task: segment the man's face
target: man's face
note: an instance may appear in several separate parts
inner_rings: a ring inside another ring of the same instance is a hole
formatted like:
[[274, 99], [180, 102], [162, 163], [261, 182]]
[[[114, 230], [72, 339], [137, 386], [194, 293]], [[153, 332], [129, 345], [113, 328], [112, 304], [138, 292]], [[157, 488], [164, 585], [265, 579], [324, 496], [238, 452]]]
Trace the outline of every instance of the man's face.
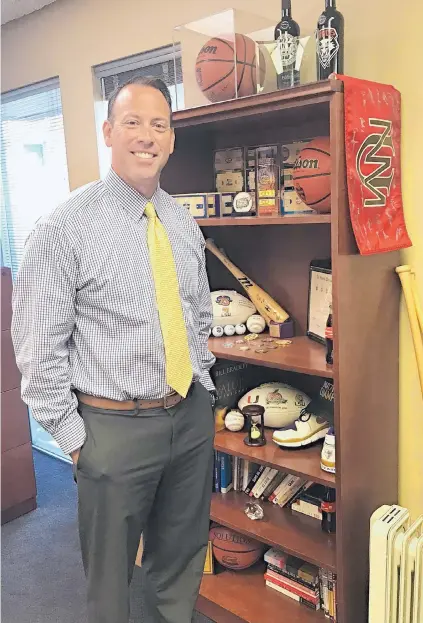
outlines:
[[104, 122], [103, 132], [106, 145], [112, 149], [112, 166], [115, 172], [125, 181], [144, 194], [153, 193], [158, 183], [161, 172], [174, 148], [174, 132], [170, 125], [170, 112], [168, 104], [162, 93], [153, 87], [141, 85], [129, 85], [120, 92], [114, 104], [112, 119]]

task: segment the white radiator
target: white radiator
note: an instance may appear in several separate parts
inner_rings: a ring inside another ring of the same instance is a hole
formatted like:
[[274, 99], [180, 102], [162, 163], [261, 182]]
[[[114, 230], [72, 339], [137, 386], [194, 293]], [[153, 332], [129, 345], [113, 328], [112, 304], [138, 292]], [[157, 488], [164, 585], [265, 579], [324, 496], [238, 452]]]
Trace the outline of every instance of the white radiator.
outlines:
[[370, 545], [369, 549], [370, 565], [369, 592], [369, 623], [423, 623], [423, 515], [412, 523], [407, 509], [396, 505], [384, 505], [377, 509], [373, 514], [370, 521]]

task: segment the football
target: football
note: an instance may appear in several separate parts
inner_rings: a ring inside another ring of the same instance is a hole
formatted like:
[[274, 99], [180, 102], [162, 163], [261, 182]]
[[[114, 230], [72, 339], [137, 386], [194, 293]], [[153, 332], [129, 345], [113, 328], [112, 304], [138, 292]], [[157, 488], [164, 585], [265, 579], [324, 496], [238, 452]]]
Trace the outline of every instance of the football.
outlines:
[[238, 406], [241, 411], [245, 406], [253, 404], [259, 404], [265, 408], [264, 417], [264, 426], [272, 428], [280, 428], [292, 424], [299, 416], [302, 410], [308, 405], [311, 400], [309, 396], [302, 391], [295, 388], [287, 384], [276, 382], [272, 382], [263, 384], [249, 391], [239, 400]]
[[211, 293], [213, 312], [213, 316], [212, 327], [219, 326], [244, 324], [250, 316], [256, 312], [255, 306], [249, 299], [235, 291], [231, 290], [218, 290]]

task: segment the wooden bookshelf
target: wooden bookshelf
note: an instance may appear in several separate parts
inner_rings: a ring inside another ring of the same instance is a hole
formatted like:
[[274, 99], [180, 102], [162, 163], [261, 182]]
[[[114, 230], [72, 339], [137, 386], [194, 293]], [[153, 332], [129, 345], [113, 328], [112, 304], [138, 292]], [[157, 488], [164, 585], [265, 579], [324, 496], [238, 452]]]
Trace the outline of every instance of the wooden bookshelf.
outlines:
[[331, 214], [305, 214], [303, 215], [290, 215], [271, 217], [258, 217], [260, 216], [203, 218], [197, 218], [196, 220], [200, 227], [222, 227], [245, 226], [263, 226], [276, 225], [283, 226], [290, 225], [331, 224]]
[[[162, 186], [171, 194], [214, 191], [213, 155], [215, 149], [291, 142], [319, 136], [330, 136], [332, 210], [330, 215], [298, 215], [294, 217], [198, 219], [205, 237], [211, 237], [243, 271], [286, 308], [295, 324], [295, 337], [291, 346], [263, 353], [223, 347], [234, 338], [210, 338], [210, 348], [218, 358], [250, 363], [289, 377], [291, 384], [317, 383], [319, 379], [333, 378], [335, 390], [336, 478], [320, 470], [320, 445], [295, 451], [281, 450], [271, 440], [269, 430], [267, 446], [253, 451], [242, 443], [242, 434], [221, 432], [216, 435], [216, 449], [285, 470], [337, 488], [337, 534], [325, 548], [322, 533], [313, 535], [311, 527], [300, 521], [294, 524], [286, 514], [274, 515], [275, 509], [269, 510], [269, 522], [248, 522], [241, 510], [239, 498], [213, 499], [212, 517], [236, 530], [253, 534], [265, 543], [274, 543], [337, 571], [338, 623], [364, 623], [367, 619], [368, 548], [370, 515], [379, 505], [396, 501], [398, 492], [398, 339], [400, 286], [394, 269], [400, 262], [399, 253], [393, 252], [370, 256], [359, 256], [351, 225], [347, 194], [344, 135], [344, 99], [341, 80], [332, 80], [175, 112], [176, 150], [162, 174]], [[325, 617], [265, 587], [262, 572], [255, 567], [245, 572], [226, 572], [204, 577], [198, 604], [198, 609], [218, 623], [276, 623], [316, 623]], [[334, 366], [326, 367], [323, 347], [306, 337], [309, 273], [311, 260], [328, 258], [332, 263]], [[216, 258], [206, 251], [207, 268], [211, 290], [234, 289], [244, 293], [236, 280]]]
[[286, 623], [322, 623], [325, 619], [322, 613], [313, 611], [276, 591], [266, 586], [263, 576], [264, 572], [264, 566], [256, 566], [245, 571], [232, 572], [227, 570], [210, 576], [203, 576], [197, 608], [207, 616], [218, 623], [240, 623], [244, 621], [250, 623], [277, 623], [278, 621]]
[[[288, 370], [305, 374], [329, 378], [333, 378], [333, 367], [326, 364], [324, 346], [311, 340], [305, 336], [292, 338], [292, 344], [262, 353], [255, 353], [256, 346], [253, 341], [249, 343], [250, 350], [246, 351], [240, 350], [235, 342], [238, 336], [230, 337], [210, 337], [209, 342], [209, 348], [217, 358], [240, 361], [255, 365], [263, 366], [283, 370]], [[234, 343], [233, 347], [229, 348], [225, 347], [224, 343]], [[263, 333], [263, 337], [267, 334]]]
[[336, 535], [329, 535], [322, 530], [319, 520], [306, 517], [302, 518], [287, 509], [283, 509], [269, 502], [263, 503], [263, 507], [265, 515], [263, 520], [255, 521], [248, 518], [244, 511], [246, 502], [253, 500], [244, 493], [231, 491], [227, 493], [213, 493], [210, 518], [219, 523], [263, 542], [272, 547], [276, 547], [315, 565], [324, 567], [332, 571], [336, 571]]
[[267, 445], [255, 449], [244, 444], [245, 432], [234, 433], [227, 430], [217, 432], [215, 439], [215, 448], [220, 451], [258, 463], [285, 471], [292, 474], [302, 476], [321, 484], [332, 487], [336, 486], [335, 476], [320, 469], [320, 458], [322, 443], [310, 447], [298, 449], [284, 449], [275, 444], [272, 440], [272, 430], [266, 430]]

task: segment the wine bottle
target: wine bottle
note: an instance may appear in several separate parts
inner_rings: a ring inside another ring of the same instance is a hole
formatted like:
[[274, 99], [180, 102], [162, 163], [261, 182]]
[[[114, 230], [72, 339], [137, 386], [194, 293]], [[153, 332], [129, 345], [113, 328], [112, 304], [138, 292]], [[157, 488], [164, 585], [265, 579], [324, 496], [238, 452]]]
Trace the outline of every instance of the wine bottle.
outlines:
[[298, 23], [293, 20], [292, 15], [291, 0], [282, 0], [282, 14], [280, 22], [276, 25], [274, 36], [277, 46], [278, 63], [277, 70], [277, 88], [282, 89], [298, 85], [300, 81], [300, 73], [296, 68], [296, 62], [300, 31]]
[[344, 68], [344, 20], [343, 16], [336, 8], [336, 0], [325, 0], [325, 9], [319, 18], [316, 33], [317, 73], [317, 80], [325, 80], [333, 73], [343, 74]]

